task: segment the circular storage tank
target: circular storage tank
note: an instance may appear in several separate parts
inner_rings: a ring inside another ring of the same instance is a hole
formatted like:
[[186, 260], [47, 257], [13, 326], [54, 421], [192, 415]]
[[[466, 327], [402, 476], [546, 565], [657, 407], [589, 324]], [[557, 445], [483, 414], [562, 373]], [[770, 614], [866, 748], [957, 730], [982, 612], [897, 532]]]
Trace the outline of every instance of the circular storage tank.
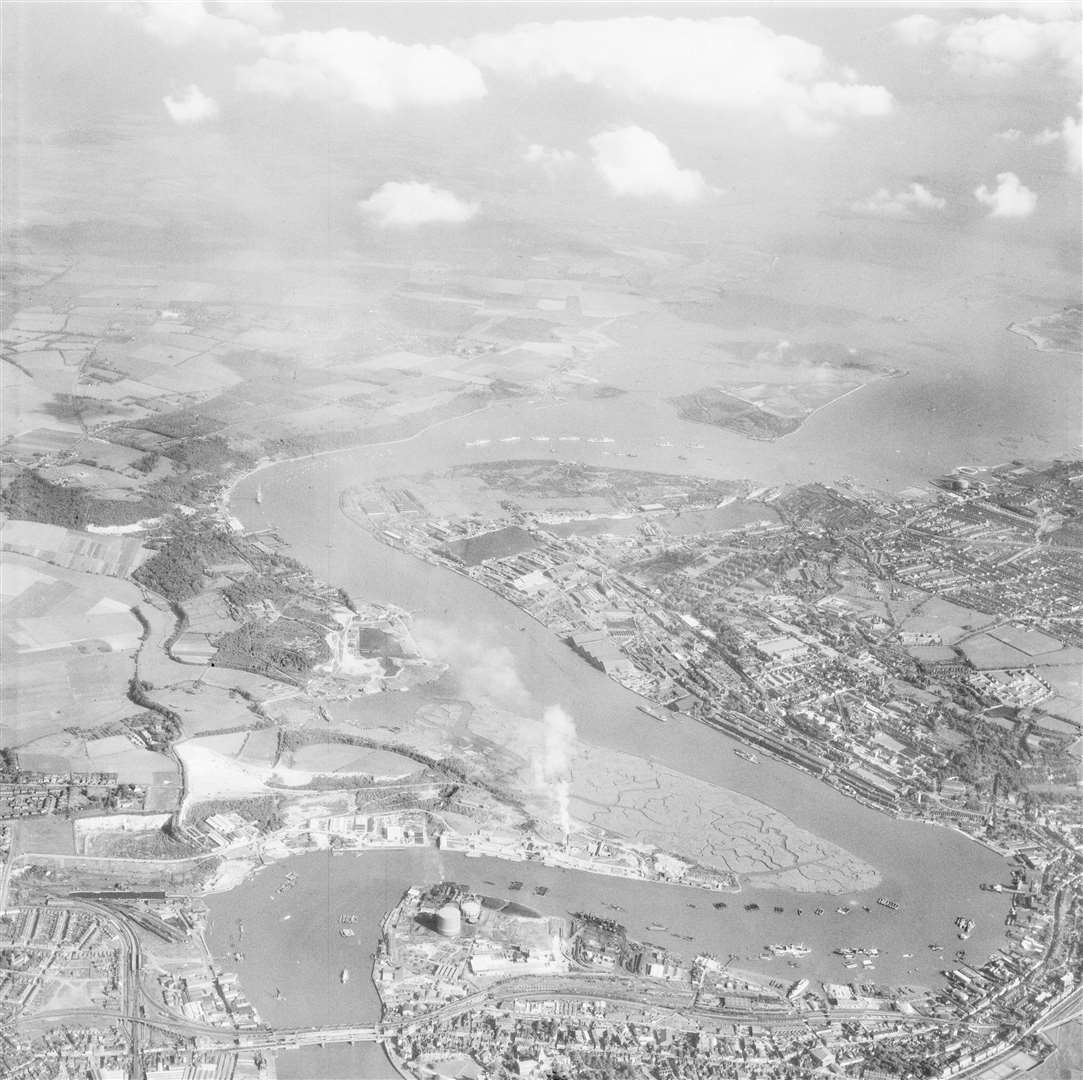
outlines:
[[436, 929], [439, 934], [450, 937], [458, 935], [461, 931], [462, 925], [462, 914], [457, 904], [447, 903], [436, 912]]
[[468, 897], [461, 902], [461, 912], [463, 917], [467, 923], [472, 924], [477, 923], [480, 918], [482, 910], [482, 906], [480, 900], [475, 897]]

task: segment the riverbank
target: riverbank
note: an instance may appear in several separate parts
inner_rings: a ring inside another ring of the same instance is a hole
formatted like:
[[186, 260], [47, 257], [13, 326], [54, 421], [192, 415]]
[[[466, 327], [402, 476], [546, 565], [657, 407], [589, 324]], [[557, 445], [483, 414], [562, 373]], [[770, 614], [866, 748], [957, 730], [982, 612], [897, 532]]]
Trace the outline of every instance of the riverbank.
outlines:
[[[679, 886], [620, 880], [529, 862], [514, 863], [426, 849], [365, 852], [357, 855], [304, 854], [270, 865], [230, 893], [209, 896], [208, 940], [214, 953], [241, 951], [245, 958], [233, 966], [264, 1021], [274, 1027], [377, 1023], [380, 1017], [380, 999], [369, 979], [383, 916], [395, 906], [408, 888], [443, 881], [461, 882], [480, 894], [503, 896], [556, 916], [587, 910], [619, 921], [633, 939], [654, 943], [689, 961], [701, 951], [715, 955], [752, 978], [846, 982], [853, 978], [833, 950], [845, 946], [874, 947], [881, 951], [867, 977], [889, 985], [938, 985], [944, 958], [926, 947], [930, 941], [954, 941], [953, 915], [965, 911], [979, 920], [967, 948], [976, 957], [992, 946], [1007, 903], [995, 893], [974, 895], [945, 882], [950, 919], [931, 921], [928, 908], [906, 904], [897, 912], [875, 904], [875, 897], [797, 896], [781, 889], [761, 890], [741, 898], [693, 891]], [[354, 1047], [312, 1048], [283, 1055], [279, 1075], [284, 1080], [318, 1076], [358, 1080], [382, 1080], [389, 1075], [381, 1050], [370, 1044]], [[812, 951], [802, 958], [763, 956], [765, 946], [780, 941], [801, 941]], [[275, 894], [289, 872], [298, 876], [288, 892]], [[355, 932], [351, 938], [340, 934], [344, 925]], [[351, 974], [347, 985], [340, 981], [344, 968]]]

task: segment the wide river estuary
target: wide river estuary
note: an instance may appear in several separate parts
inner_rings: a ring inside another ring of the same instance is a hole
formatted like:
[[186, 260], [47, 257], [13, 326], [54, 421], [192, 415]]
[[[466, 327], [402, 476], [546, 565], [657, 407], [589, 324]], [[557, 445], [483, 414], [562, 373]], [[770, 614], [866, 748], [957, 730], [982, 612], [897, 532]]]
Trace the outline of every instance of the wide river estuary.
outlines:
[[[211, 946], [217, 957], [241, 950], [245, 959], [234, 965], [264, 1020], [278, 1026], [371, 1023], [379, 1019], [379, 1002], [370, 981], [371, 959], [382, 916], [409, 886], [446, 878], [504, 896], [512, 879], [525, 883], [517, 898], [548, 913], [590, 910], [619, 917], [632, 936], [658, 942], [689, 959], [701, 950], [738, 957], [733, 966], [790, 981], [799, 977], [844, 982], [859, 978], [893, 984], [936, 985], [956, 946], [955, 916], [966, 914], [978, 924], [966, 945], [968, 960], [980, 962], [1002, 942], [1007, 899], [978, 885], [1008, 879], [1001, 857], [950, 830], [890, 819], [777, 762], [746, 763], [733, 753], [735, 742], [692, 721], [676, 718], [663, 726], [635, 709], [640, 700], [582, 661], [549, 632], [473, 581], [388, 548], [349, 522], [338, 509], [341, 491], [380, 476], [443, 469], [458, 461], [484, 459], [463, 443], [477, 436], [478, 420], [467, 416], [413, 440], [276, 465], [239, 484], [231, 508], [249, 529], [273, 526], [297, 556], [327, 582], [343, 586], [355, 597], [398, 605], [463, 637], [509, 649], [536, 716], [557, 703], [574, 716], [580, 740], [636, 754], [767, 803], [806, 829], [847, 849], [879, 870], [884, 880], [866, 894], [827, 896], [758, 889], [724, 895], [726, 911], [713, 910], [711, 894], [660, 884], [632, 883], [571, 871], [422, 851], [371, 852], [358, 856], [302, 855], [264, 869], [233, 892], [211, 897]], [[392, 1072], [378, 1047], [363, 1045], [291, 1052], [280, 1056], [280, 1076], [383, 1078]], [[598, 446], [560, 444], [561, 455], [593, 464], [726, 475], [718, 458], [701, 457], [696, 465], [669, 459], [677, 450], [642, 448], [635, 463], [603, 458]], [[351, 707], [351, 718], [361, 726], [376, 726], [390, 706], [401, 719], [408, 703], [371, 697]], [[518, 410], [501, 410], [486, 418], [485, 433], [529, 432], [542, 421]], [[879, 947], [875, 970], [846, 970], [831, 950], [844, 945]], [[783, 959], [758, 959], [764, 944], [805, 942], [813, 951], [793, 968]], [[748, 461], [727, 475], [781, 481], [772, 461], [759, 471]], [[501, 445], [498, 456], [540, 456], [537, 443]], [[298, 873], [298, 885], [271, 900], [289, 870]], [[357, 914], [354, 938], [342, 938], [340, 918]], [[876, 895], [895, 897], [902, 907], [895, 913], [875, 905]], [[717, 451], [721, 458], [731, 439], [722, 432]], [[847, 916], [836, 913], [849, 900], [857, 905]], [[943, 955], [928, 950], [932, 941], [944, 944]], [[896, 474], [897, 486], [920, 479]], [[253, 498], [259, 482], [263, 503]], [[760, 910], [743, 910], [753, 900]]]

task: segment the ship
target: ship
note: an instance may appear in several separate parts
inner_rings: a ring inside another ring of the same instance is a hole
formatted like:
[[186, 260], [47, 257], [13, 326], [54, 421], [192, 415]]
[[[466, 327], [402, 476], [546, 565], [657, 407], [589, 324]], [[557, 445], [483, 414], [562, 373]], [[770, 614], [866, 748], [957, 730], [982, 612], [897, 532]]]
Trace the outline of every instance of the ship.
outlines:
[[785, 944], [776, 944], [769, 946], [770, 951], [777, 956], [786, 956], [803, 957], [809, 955], [812, 950], [802, 943], [789, 943]]
[[355, 937], [355, 931], [349, 928], [341, 928], [340, 931], [341, 936], [345, 938]]
[[891, 910], [898, 911], [900, 906], [899, 902], [893, 899], [885, 897], [878, 897], [876, 902], [880, 905]]
[[344, 984], [348, 982], [350, 978], [350, 974], [348, 968], [343, 968], [340, 974], [340, 983]]
[[975, 925], [974, 920], [963, 916], [958, 916], [955, 921], [955, 925], [959, 929], [958, 938], [964, 941], [968, 939]]
[[262, 489], [261, 485], [258, 485], [256, 490], [255, 497], [255, 501], [257, 505], [261, 505], [263, 501], [263, 496]]
[[734, 751], [736, 755], [744, 760], [757, 765], [760, 763], [758, 758], [755, 754], [736, 747]]
[[637, 705], [638, 710], [651, 718], [663, 723], [666, 723], [666, 718], [654, 709], [648, 706], [642, 705]]

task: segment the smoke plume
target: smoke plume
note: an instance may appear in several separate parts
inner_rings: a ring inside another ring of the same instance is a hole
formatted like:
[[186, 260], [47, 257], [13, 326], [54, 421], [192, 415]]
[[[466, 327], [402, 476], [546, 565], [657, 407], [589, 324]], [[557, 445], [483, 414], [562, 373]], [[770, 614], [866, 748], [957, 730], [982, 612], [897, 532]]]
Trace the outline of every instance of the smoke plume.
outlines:
[[556, 816], [560, 826], [563, 839], [567, 839], [571, 826], [569, 805], [570, 799], [571, 765], [576, 738], [574, 720], [559, 706], [549, 706], [543, 714], [544, 736], [544, 754], [542, 762], [542, 779], [555, 801]]

